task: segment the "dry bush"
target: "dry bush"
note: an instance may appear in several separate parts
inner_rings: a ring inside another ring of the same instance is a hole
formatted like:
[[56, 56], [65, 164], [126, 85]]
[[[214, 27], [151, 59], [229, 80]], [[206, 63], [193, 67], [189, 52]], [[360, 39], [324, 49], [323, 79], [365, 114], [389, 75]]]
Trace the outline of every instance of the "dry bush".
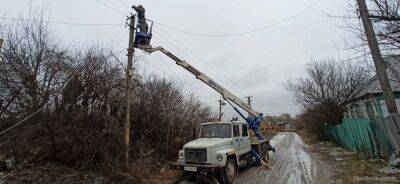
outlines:
[[[1, 25], [0, 36], [6, 39], [0, 55], [0, 131], [4, 130], [38, 109], [41, 110], [23, 124], [0, 136], [0, 153], [9, 156], [14, 156], [20, 165], [25, 161], [39, 164], [43, 164], [51, 162], [72, 168], [90, 170], [110, 174], [118, 172], [123, 148], [122, 134], [125, 114], [125, 72], [111, 52], [98, 46], [75, 49], [64, 49], [51, 35], [48, 26], [41, 21], [44, 17], [40, 15], [35, 17], [40, 21], [28, 22], [19, 22]], [[177, 152], [184, 142], [192, 137], [193, 130], [199, 123], [209, 120], [214, 117], [209, 108], [205, 106], [194, 95], [185, 95], [179, 86], [170, 81], [152, 75], [147, 77], [133, 79], [132, 119], [132, 158], [139, 158], [150, 156], [163, 159], [175, 158]]]
[[301, 135], [303, 137], [304, 141], [310, 143], [315, 141], [321, 138], [322, 126], [325, 122], [326, 124], [329, 119], [328, 119], [319, 112], [314, 110], [315, 111], [305, 111], [303, 112], [295, 118], [294, 123], [295, 127], [295, 131]]
[[197, 128], [200, 123], [211, 120], [213, 116], [209, 108], [203, 106], [199, 100], [193, 95], [185, 97], [180, 88], [171, 81], [168, 81], [164, 79], [159, 79], [155, 76], [150, 76], [138, 89], [138, 96], [133, 108], [137, 114], [133, 116], [135, 124], [134, 123], [135, 130], [133, 133], [134, 138], [137, 142], [137, 145], [147, 144], [152, 148], [147, 150], [135, 149], [142, 151], [137, 154], [140, 156], [153, 151], [158, 148], [157, 154], [163, 158], [170, 159], [174, 158], [175, 160], [178, 151], [189, 139], [193, 138], [193, 129]]

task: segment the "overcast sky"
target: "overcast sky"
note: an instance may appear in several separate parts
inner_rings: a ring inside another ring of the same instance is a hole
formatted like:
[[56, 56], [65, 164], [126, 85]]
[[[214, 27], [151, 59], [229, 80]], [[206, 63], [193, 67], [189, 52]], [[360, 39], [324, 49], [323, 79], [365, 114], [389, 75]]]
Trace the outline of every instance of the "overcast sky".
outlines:
[[[143, 4], [146, 9], [146, 17], [164, 25], [155, 24], [154, 28], [152, 46], [160, 45], [169, 49], [183, 59], [197, 67], [204, 73], [240, 97], [254, 96], [253, 101], [256, 110], [265, 114], [278, 115], [282, 113], [296, 114], [301, 109], [293, 101], [291, 95], [284, 89], [283, 84], [289, 79], [293, 79], [305, 75], [304, 70], [305, 65], [312, 60], [327, 58], [338, 58], [338, 49], [345, 49], [345, 41], [351, 40], [351, 34], [339, 27], [344, 21], [327, 15], [343, 15], [352, 1], [347, 0], [153, 0], [139, 1], [117, 0], [98, 0], [114, 8], [107, 7], [95, 0], [1, 0], [0, 17], [16, 17], [26, 15], [32, 1], [33, 7], [40, 8], [45, 4], [51, 21], [56, 21], [82, 23], [109, 24], [122, 24], [110, 26], [73, 26], [57, 24], [51, 24], [56, 38], [62, 39], [64, 43], [71, 43], [79, 45], [97, 43], [113, 48], [124, 57], [128, 43], [128, 28], [123, 25], [127, 14], [133, 10], [128, 5], [137, 4]], [[197, 80], [187, 72], [177, 66], [169, 59], [159, 54], [147, 55], [138, 50], [135, 54], [142, 57], [136, 63], [140, 73], [156, 73], [164, 77], [172, 79], [181, 84], [186, 92], [192, 92], [199, 96], [204, 103], [211, 106], [217, 113], [219, 95]], [[235, 36], [224, 36], [216, 37], [191, 35], [174, 30], [163, 25], [173, 26], [180, 30], [192, 33], [211, 34], [228, 34], [244, 32], [264, 27], [268, 28], [252, 33]], [[348, 53], [340, 50], [339, 54], [341, 58], [352, 57]], [[225, 107], [227, 114], [232, 114], [230, 107]]]

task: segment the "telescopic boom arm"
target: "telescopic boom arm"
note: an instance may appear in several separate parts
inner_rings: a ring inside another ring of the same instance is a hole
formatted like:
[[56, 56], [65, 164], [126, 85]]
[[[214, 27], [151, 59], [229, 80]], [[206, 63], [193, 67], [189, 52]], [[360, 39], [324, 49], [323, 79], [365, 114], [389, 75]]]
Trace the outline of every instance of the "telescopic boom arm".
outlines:
[[[152, 53], [156, 51], [160, 51], [175, 61], [177, 65], [181, 66], [194, 75], [198, 79], [202, 81], [215, 90], [220, 93], [223, 97], [234, 109], [243, 119], [245, 119], [249, 127], [254, 133], [257, 139], [264, 140], [264, 138], [260, 135], [259, 130], [259, 126], [263, 116], [263, 114], [256, 111], [250, 106], [239, 98], [223, 87], [218, 84], [206, 75], [201, 72], [183, 60], [180, 59], [176, 56], [167, 50], [160, 46], [153, 49], [150, 45], [137, 46], [142, 50], [148, 53]], [[251, 153], [256, 159], [257, 163], [266, 166], [266, 161], [262, 160], [259, 154], [251, 147]], [[232, 102], [250, 114], [250, 117], [245, 117], [245, 115], [238, 110], [234, 105], [233, 107]]]
[[221, 94], [225, 100], [228, 100], [232, 102], [250, 114], [255, 117], [258, 117], [263, 114], [256, 112], [251, 106], [250, 106], [225, 88], [216, 83], [216, 82], [206, 75], [201, 72], [185, 61], [180, 59], [176, 56], [167, 50], [160, 46], [155, 48], [153, 48], [147, 46], [145, 47], [140, 47], [147, 52], [150, 53], [157, 51], [159, 51], [163, 53], [175, 61], [177, 65], [181, 66], [187, 70], [194, 75], [198, 79], [202, 81], [215, 90]]

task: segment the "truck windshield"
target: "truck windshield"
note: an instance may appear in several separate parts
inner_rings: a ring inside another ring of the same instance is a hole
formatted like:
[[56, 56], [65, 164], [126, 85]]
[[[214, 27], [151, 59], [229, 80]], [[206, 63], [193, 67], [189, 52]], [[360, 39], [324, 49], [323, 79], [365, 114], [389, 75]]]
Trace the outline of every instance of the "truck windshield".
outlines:
[[222, 138], [230, 138], [231, 136], [231, 125], [229, 124], [210, 124], [206, 125], [202, 125], [201, 127], [200, 134], [199, 138], [211, 138], [215, 137]]

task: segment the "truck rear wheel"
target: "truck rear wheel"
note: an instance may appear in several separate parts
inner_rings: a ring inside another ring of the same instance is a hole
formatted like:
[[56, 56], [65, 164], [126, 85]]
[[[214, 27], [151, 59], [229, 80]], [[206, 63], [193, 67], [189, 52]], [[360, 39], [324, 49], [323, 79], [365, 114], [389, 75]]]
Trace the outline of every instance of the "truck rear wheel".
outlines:
[[231, 184], [235, 181], [237, 174], [238, 168], [236, 163], [233, 158], [229, 158], [227, 161], [226, 165], [223, 169], [222, 167], [221, 178], [222, 183], [227, 184]]

